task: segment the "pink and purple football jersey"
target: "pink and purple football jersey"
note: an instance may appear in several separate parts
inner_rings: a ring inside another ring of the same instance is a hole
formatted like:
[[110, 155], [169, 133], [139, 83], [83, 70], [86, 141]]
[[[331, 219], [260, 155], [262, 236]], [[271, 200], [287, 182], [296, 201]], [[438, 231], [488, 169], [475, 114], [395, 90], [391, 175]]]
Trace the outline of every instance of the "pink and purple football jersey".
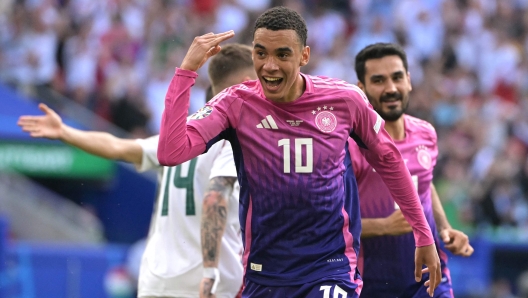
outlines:
[[228, 139], [232, 145], [241, 189], [239, 215], [244, 245], [243, 260], [246, 278], [256, 283], [269, 286], [286, 286], [301, 285], [330, 275], [348, 273], [351, 281], [358, 284], [357, 293], [361, 290], [361, 280], [356, 268], [361, 226], [357, 188], [348, 147], [349, 136], [368, 150], [367, 159], [384, 171], [385, 182], [394, 189], [416, 232], [417, 241], [420, 246], [433, 243], [433, 238], [424, 216], [409, 175], [393, 175], [406, 171], [405, 164], [389, 136], [383, 128], [383, 121], [372, 108], [359, 88], [343, 81], [305, 75], [306, 89], [301, 97], [291, 103], [276, 103], [265, 98], [259, 81], [250, 81], [225, 89], [186, 122], [185, 115], [190, 90], [197, 73], [178, 69], [168, 90], [158, 150], [158, 158], [162, 164], [177, 164], [202, 153], [219, 139]]
[[[414, 253], [415, 241], [412, 233], [399, 236], [384, 236], [361, 239], [360, 271], [364, 281], [363, 296], [368, 297], [414, 297], [415, 292], [409, 295], [408, 290], [417, 291], [414, 276]], [[427, 122], [408, 115], [404, 115], [405, 140], [394, 141], [406, 164], [419, 195], [423, 210], [436, 241], [437, 250], [440, 244], [436, 231], [436, 227], [433, 215], [430, 186], [433, 178], [433, 171], [438, 154], [436, 133], [432, 125]], [[398, 207], [380, 176], [368, 162], [358, 154], [360, 150], [356, 144], [350, 143], [350, 150], [353, 157], [353, 166], [358, 185], [362, 218], [384, 218], [392, 214]], [[435, 291], [435, 295], [451, 289], [449, 272], [446, 266], [447, 258], [443, 251], [438, 250], [441, 262], [443, 279], [441, 285]]]

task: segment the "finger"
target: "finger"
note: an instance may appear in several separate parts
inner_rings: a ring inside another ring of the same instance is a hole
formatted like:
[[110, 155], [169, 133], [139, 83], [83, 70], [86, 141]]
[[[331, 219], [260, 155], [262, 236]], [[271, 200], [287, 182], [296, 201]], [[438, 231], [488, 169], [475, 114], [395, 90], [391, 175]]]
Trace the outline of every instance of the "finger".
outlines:
[[449, 244], [450, 240], [449, 231], [447, 230], [442, 230], [440, 234], [443, 242], [447, 244], [448, 242]]
[[49, 114], [51, 111], [51, 110], [46, 104], [42, 103], [41, 102], [38, 106], [40, 110], [44, 112], [45, 114]]
[[30, 135], [32, 137], [38, 138], [43, 137], [43, 133], [40, 131], [34, 131], [36, 132], [31, 132]]
[[[201, 37], [207, 41], [215, 41], [218, 39], [223, 38], [227, 36], [229, 38], [233, 36], [234, 36], [234, 31], [232, 30], [224, 32], [215, 34], [211, 32], [203, 35]], [[218, 42], [220, 42], [219, 40]]]
[[33, 132], [37, 130], [37, 128], [33, 126], [23, 126], [21, 127], [24, 132]]
[[422, 274], [427, 273], [429, 272], [429, 268], [427, 267], [423, 269], [422, 270]]
[[20, 117], [19, 118], [18, 123], [25, 124], [37, 122], [38, 118], [34, 116], [22, 116]]
[[422, 262], [417, 260], [415, 262], [415, 280], [416, 282], [420, 282], [422, 278], [422, 274], [421, 270], [422, 266]]
[[427, 280], [424, 284], [425, 287], [429, 287], [430, 285], [430, 280]]
[[473, 254], [474, 250], [474, 248], [469, 244], [468, 244], [462, 254], [462, 256], [467, 257], [471, 256]]
[[222, 48], [218, 45], [217, 45], [213, 47], [208, 51], [207, 56], [210, 57], [211, 57], [219, 53], [221, 49]]
[[217, 44], [233, 37], [235, 34], [233, 30], [231, 30], [226, 32], [218, 34], [215, 35], [215, 39], [214, 40], [216, 44]]
[[434, 293], [434, 289], [436, 288], [438, 284], [437, 277], [437, 271], [435, 270], [430, 270], [429, 277], [430, 285], [428, 290], [431, 298]]

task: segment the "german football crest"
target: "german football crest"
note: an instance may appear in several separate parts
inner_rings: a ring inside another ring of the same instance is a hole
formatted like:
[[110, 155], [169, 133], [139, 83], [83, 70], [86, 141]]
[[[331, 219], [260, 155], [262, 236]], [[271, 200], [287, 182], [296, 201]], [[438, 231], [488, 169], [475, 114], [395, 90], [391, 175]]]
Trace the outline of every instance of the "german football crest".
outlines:
[[196, 112], [190, 116], [190, 120], [191, 119], [195, 120], [202, 119], [208, 116], [212, 113], [213, 109], [211, 106], [204, 106]]
[[312, 114], [316, 115], [315, 119], [315, 123], [318, 128], [323, 132], [328, 133], [334, 131], [337, 125], [337, 120], [336, 116], [332, 113], [333, 109], [333, 107], [328, 108], [327, 106], [323, 106], [323, 108], [319, 107], [318, 106], [317, 111], [312, 111]]
[[420, 146], [418, 147], [417, 148], [417, 158], [419, 163], [424, 169], [429, 170], [431, 167], [432, 163], [432, 159], [430, 154], [425, 146]]

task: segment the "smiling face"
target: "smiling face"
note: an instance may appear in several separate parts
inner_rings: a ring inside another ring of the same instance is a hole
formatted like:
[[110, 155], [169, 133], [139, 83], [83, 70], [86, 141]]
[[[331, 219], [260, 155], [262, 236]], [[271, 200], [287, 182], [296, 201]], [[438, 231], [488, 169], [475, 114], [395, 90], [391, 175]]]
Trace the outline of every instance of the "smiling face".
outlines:
[[409, 94], [412, 89], [409, 74], [406, 70], [400, 57], [396, 55], [390, 55], [375, 59], [370, 59], [365, 62], [365, 70], [364, 84], [359, 81], [358, 86], [364, 91], [373, 107], [384, 120], [389, 121], [394, 121], [398, 120], [408, 107], [409, 101]]
[[290, 102], [295, 100], [301, 96], [305, 88], [305, 83], [303, 79], [300, 75], [300, 67], [305, 65], [309, 62], [310, 50], [308, 46], [303, 46], [299, 40], [296, 31], [292, 30], [272, 30], [260, 28], [255, 31], [253, 45], [253, 61], [256, 73], [261, 83], [265, 96], [269, 99], [276, 102]]

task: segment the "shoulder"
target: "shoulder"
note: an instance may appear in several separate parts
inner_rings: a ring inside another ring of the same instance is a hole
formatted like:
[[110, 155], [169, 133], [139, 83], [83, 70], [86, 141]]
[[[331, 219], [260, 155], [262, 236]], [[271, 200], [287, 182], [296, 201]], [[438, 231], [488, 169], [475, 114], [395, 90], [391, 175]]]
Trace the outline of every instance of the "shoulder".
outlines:
[[340, 96], [344, 98], [349, 98], [360, 99], [367, 104], [369, 104], [369, 101], [364, 93], [357, 85], [338, 79], [322, 76], [306, 76], [313, 82], [314, 92], [327, 94], [329, 93]]
[[430, 123], [424, 120], [405, 114], [405, 123], [407, 127], [406, 129], [418, 133], [423, 136], [435, 140], [437, 139], [437, 135], [434, 126]]
[[236, 101], [245, 101], [253, 95], [258, 93], [258, 88], [257, 81], [253, 80], [252, 81], [248, 81], [238, 84], [234, 85], [223, 90], [215, 96], [208, 103], [213, 106], [221, 103], [224, 104], [228, 103], [232, 103]]

